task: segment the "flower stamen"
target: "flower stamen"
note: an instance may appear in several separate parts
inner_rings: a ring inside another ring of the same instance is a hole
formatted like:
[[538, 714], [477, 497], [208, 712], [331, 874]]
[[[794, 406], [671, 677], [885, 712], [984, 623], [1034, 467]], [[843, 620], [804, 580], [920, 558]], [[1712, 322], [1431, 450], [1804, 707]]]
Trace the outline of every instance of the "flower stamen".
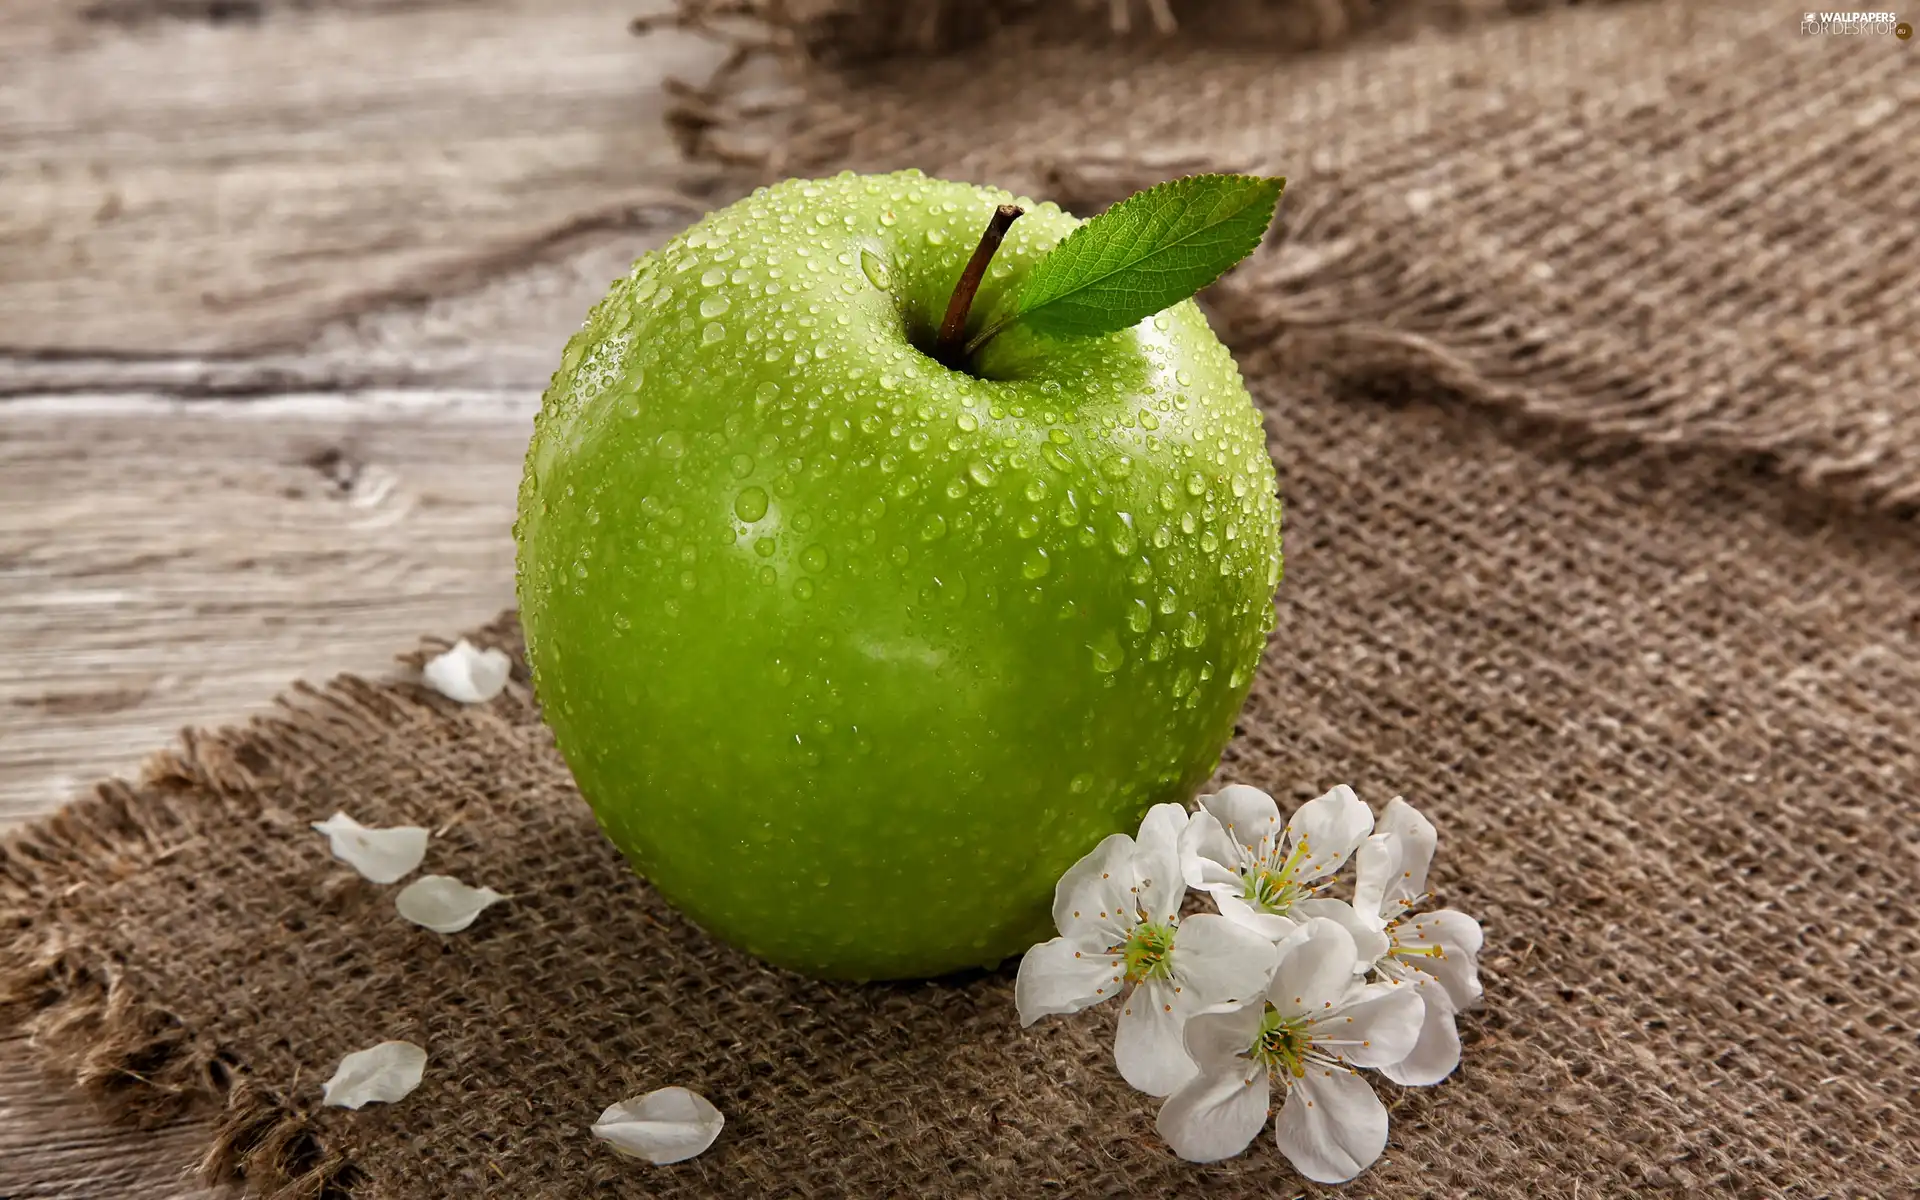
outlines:
[[1280, 847], [1272, 846], [1263, 838], [1259, 855], [1242, 864], [1239, 870], [1244, 901], [1257, 911], [1285, 916], [1294, 904], [1317, 893], [1320, 889], [1316, 886], [1301, 883], [1295, 877], [1300, 868], [1311, 860], [1308, 839], [1302, 835], [1282, 862], [1275, 863]]
[[1316, 1054], [1307, 1019], [1303, 1016], [1285, 1017], [1269, 1002], [1265, 1007], [1259, 1029], [1248, 1053], [1253, 1060], [1267, 1067], [1270, 1073], [1283, 1074], [1296, 1078], [1305, 1077], [1307, 1063], [1324, 1059], [1323, 1055]]
[[1125, 963], [1125, 980], [1136, 984], [1149, 979], [1167, 979], [1171, 977], [1172, 967], [1171, 955], [1176, 929], [1173, 923], [1143, 922], [1134, 927], [1125, 944], [1117, 949]]

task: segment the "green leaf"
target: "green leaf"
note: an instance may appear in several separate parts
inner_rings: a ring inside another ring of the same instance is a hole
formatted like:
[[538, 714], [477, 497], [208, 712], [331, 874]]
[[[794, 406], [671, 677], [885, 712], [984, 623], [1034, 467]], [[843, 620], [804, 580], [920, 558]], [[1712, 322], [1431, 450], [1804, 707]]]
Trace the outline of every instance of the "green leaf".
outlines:
[[1129, 197], [1076, 229], [1035, 267], [1020, 294], [1012, 319], [1024, 322], [1032, 329], [1059, 336], [1098, 336], [1125, 329], [1196, 294], [1253, 251], [1272, 220], [1285, 179], [1217, 174], [1190, 176], [1163, 183]]

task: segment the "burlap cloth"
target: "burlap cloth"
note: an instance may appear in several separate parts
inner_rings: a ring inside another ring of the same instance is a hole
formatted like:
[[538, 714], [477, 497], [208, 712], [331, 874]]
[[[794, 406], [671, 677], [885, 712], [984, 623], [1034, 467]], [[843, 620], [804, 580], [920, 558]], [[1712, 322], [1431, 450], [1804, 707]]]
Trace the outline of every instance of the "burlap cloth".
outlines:
[[[1393, 1090], [1393, 1143], [1351, 1196], [1613, 1197], [1631, 1195], [1882, 1198], [1920, 1192], [1920, 360], [1920, 162], [1910, 133], [1920, 48], [1888, 38], [1803, 37], [1787, 8], [1677, 3], [1494, 17], [1418, 37], [1364, 34], [1335, 52], [1288, 54], [1299, 33], [1133, 44], [1018, 24], [1033, 4], [907, 6], [911, 36], [853, 0], [801, 12], [766, 2], [782, 54], [814, 64], [784, 104], [749, 95], [746, 70], [685, 101], [690, 147], [783, 172], [914, 165], [1093, 207], [1139, 184], [1195, 168], [1260, 168], [1291, 176], [1280, 236], [1209, 299], [1263, 406], [1289, 512], [1279, 628], [1220, 774], [1297, 801], [1344, 780], [1378, 803], [1403, 791], [1440, 824], [1439, 896], [1485, 919], [1487, 1007], [1464, 1020], [1464, 1066], [1440, 1088]], [[1292, 1195], [1306, 1190], [1264, 1136], [1246, 1158], [1204, 1169], [1174, 1161], [1111, 1066], [1109, 1014], [1017, 1026], [1010, 973], [908, 986], [822, 986], [769, 970], [709, 940], [657, 900], [601, 840], [537, 718], [523, 675], [493, 704], [463, 709], [406, 680], [295, 689], [281, 715], [243, 730], [189, 735], [136, 785], [114, 782], [0, 848], [0, 983], [49, 1064], [133, 1119], [201, 1106], [221, 1114], [205, 1173], [290, 1197]], [[334, 864], [306, 823], [343, 807], [365, 822], [444, 826], [426, 866], [513, 894], [465, 934], [442, 939], [396, 920], [391, 895]], [[669, 1083], [703, 1091], [729, 1118], [707, 1155], [668, 1169], [618, 1159], [586, 1134], [602, 1106]], [[353, 1113], [318, 1108], [319, 1086], [343, 1053], [391, 1037], [419, 1041], [432, 1060], [410, 1099]], [[1349, 9], [1291, 5], [1325, 35]], [[837, 68], [905, 47], [944, 56]], [[510, 616], [479, 636], [515, 648]]]

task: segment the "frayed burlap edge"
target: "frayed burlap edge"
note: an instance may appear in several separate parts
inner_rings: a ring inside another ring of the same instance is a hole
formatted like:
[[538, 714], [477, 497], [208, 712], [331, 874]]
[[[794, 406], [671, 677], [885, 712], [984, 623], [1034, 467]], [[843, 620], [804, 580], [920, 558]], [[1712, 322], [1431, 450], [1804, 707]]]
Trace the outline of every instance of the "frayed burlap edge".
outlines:
[[[669, 79], [667, 121], [690, 160], [750, 167], [775, 176], [828, 162], [853, 118], [824, 101], [843, 73], [901, 58], [945, 56], [966, 50], [997, 34], [1109, 43], [1162, 41], [1172, 38], [1260, 46], [1282, 52], [1327, 51], [1370, 36], [1406, 36], [1425, 30], [1456, 28], [1488, 18], [1578, 4], [1581, 0], [676, 0], [667, 12], [633, 18], [629, 29], [639, 37], [670, 29], [701, 35], [721, 45], [727, 53], [704, 81]], [[796, 113], [770, 144], [744, 147], [735, 135], [738, 128], [785, 109]], [[760, 65], [813, 93], [803, 107], [752, 70]]]
[[[273, 762], [265, 747], [328, 737], [369, 720], [389, 721], [395, 709], [428, 703], [423, 685], [381, 684], [345, 674], [318, 688], [301, 682], [275, 700], [275, 710], [238, 726], [215, 730], [185, 729], [177, 746], [149, 756], [136, 782], [114, 779], [0, 842], [0, 1026], [26, 1034], [31, 1056], [47, 1074], [89, 1096], [109, 1119], [144, 1130], [199, 1111], [215, 1113], [209, 1143], [195, 1171], [210, 1186], [243, 1184], [264, 1200], [345, 1200], [362, 1177], [346, 1153], [326, 1145], [299, 1104], [248, 1075], [245, 1066], [209, 1039], [192, 1034], [175, 1014], [135, 996], [110, 952], [67, 937], [46, 911], [77, 889], [121, 879], [142, 867], [163, 861], [197, 838], [196, 814], [213, 801], [253, 813]], [[465, 637], [477, 646], [516, 650], [520, 636], [512, 610]], [[397, 660], [411, 671], [452, 643], [430, 637]]]
[[1449, 25], [1494, 14], [1528, 12], [1578, 0], [677, 0], [675, 8], [663, 14], [635, 17], [630, 28], [639, 35], [670, 27], [725, 39], [750, 53], [769, 52], [808, 63], [850, 67], [902, 56], [937, 56], [969, 47], [1002, 30], [1022, 26], [1042, 35], [1117, 39], [1223, 35], [1243, 44], [1250, 36], [1276, 48], [1296, 50], [1326, 49], [1373, 31], [1416, 24]]

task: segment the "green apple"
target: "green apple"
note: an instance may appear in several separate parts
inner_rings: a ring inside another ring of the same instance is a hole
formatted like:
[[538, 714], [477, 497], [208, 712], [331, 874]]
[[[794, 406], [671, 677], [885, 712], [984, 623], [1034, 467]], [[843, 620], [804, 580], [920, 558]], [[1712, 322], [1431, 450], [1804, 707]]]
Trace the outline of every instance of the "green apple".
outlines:
[[780, 183], [709, 216], [634, 264], [568, 344], [535, 424], [515, 522], [521, 614], [543, 716], [604, 832], [661, 894], [710, 932], [778, 966], [833, 979], [924, 977], [999, 961], [1052, 934], [1048, 912], [1056, 878], [1106, 834], [1131, 830], [1152, 803], [1187, 800], [1217, 765], [1265, 644], [1281, 569], [1279, 500], [1261, 423], [1232, 358], [1190, 300], [1104, 338], [1051, 338], [1014, 323], [956, 370], [929, 354], [957, 281], [998, 204], [1027, 208], [992, 261], [964, 328], [990, 330], [1036, 262], [1080, 222], [1057, 207], [912, 172]]

